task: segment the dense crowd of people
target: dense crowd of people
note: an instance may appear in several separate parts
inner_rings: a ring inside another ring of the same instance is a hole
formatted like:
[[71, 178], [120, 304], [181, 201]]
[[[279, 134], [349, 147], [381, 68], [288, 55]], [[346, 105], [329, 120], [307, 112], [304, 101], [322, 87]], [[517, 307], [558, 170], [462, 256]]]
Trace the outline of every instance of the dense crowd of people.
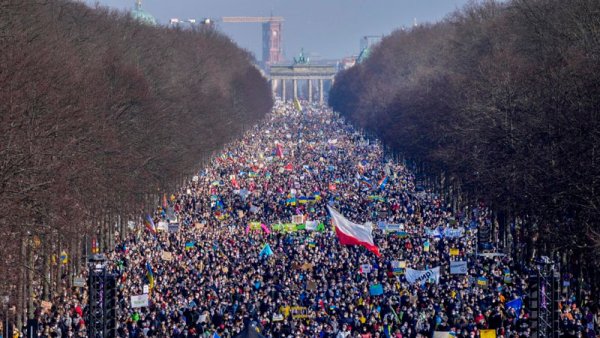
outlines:
[[[490, 212], [483, 204], [455, 214], [434, 191], [416, 186], [416, 179], [404, 164], [385, 158], [380, 144], [365, 137], [327, 108], [306, 104], [303, 108], [279, 102], [266, 120], [225, 149], [178, 193], [166, 197], [148, 221], [120, 240], [114, 251], [108, 253], [110, 270], [118, 275], [119, 295], [118, 337], [233, 337], [252, 322], [265, 337], [447, 337], [528, 337], [531, 333], [530, 312], [527, 307], [528, 284], [524, 273], [517, 273], [511, 257], [500, 254], [478, 254], [475, 247], [477, 231], [491, 222]], [[40, 316], [40, 337], [85, 336], [85, 294], [65, 297]], [[570, 298], [561, 303], [561, 324], [569, 336], [595, 337], [600, 321], [596, 308], [582, 300]], [[381, 254], [380, 258], [361, 246], [341, 246], [332, 227], [327, 206], [334, 208], [351, 221], [373, 227], [374, 240]], [[410, 282], [406, 275], [409, 270], [430, 271], [440, 267], [439, 277]], [[150, 306], [132, 307], [130, 296], [142, 295], [147, 290]], [[450, 271], [451, 262], [466, 263], [466, 270]]]

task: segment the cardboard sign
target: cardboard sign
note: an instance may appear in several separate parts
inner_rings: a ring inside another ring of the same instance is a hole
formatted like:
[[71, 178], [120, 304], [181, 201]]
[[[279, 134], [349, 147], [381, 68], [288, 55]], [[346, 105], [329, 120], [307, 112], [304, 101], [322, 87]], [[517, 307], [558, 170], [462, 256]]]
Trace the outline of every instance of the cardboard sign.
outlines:
[[164, 251], [162, 253], [162, 259], [169, 262], [173, 260], [173, 256], [172, 253]]
[[367, 274], [371, 272], [372, 270], [372, 268], [370, 264], [361, 264], [360, 267], [360, 272], [363, 273]]
[[168, 222], [164, 221], [159, 221], [157, 225], [157, 230], [162, 231], [168, 231], [168, 226], [169, 226]]
[[169, 223], [168, 228], [168, 232], [171, 233], [175, 233], [179, 231], [179, 223]]
[[73, 286], [76, 287], [84, 287], [86, 283], [85, 279], [81, 277], [74, 277], [73, 280]]
[[135, 295], [131, 296], [130, 300], [131, 302], [131, 307], [134, 308], [148, 307], [149, 303], [148, 294], [144, 294], [140, 295]]
[[40, 305], [43, 311], [48, 312], [51, 310], [53, 304], [51, 302], [47, 301], [41, 301], [41, 303]]
[[315, 291], [317, 289], [317, 285], [316, 282], [312, 281], [309, 281], [307, 284], [307, 285], [306, 289], [310, 291]]
[[467, 274], [467, 268], [468, 270], [467, 262], [465, 261], [451, 261], [450, 264], [450, 273], [453, 274]]
[[308, 309], [305, 307], [295, 306], [290, 308], [290, 312], [292, 316], [293, 319], [297, 319], [308, 318], [310, 317], [308, 313]]
[[307, 270], [312, 270], [313, 266], [313, 264], [309, 263], [304, 263], [301, 267], [302, 270], [309, 271]]

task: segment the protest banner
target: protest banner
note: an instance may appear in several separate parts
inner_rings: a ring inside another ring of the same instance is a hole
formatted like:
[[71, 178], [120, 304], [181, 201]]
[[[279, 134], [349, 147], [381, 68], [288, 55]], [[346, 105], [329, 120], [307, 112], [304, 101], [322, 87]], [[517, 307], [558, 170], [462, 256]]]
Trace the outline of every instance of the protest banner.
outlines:
[[463, 236], [464, 232], [464, 228], [461, 227], [456, 229], [452, 228], [445, 228], [443, 232], [443, 236], [447, 238], [459, 238]]
[[451, 261], [450, 264], [450, 274], [466, 274], [468, 269], [467, 262], [465, 261]]
[[450, 251], [450, 256], [458, 256], [459, 254], [459, 249], [455, 248], [451, 248]]
[[438, 229], [436, 228], [434, 229], [425, 229], [425, 234], [430, 237], [441, 237], [442, 235]]
[[308, 318], [310, 317], [308, 311], [308, 310], [306, 307], [294, 306], [290, 308], [290, 312], [294, 320], [297, 319]]
[[434, 281], [435, 283], [439, 283], [440, 272], [440, 268], [439, 266], [432, 269], [424, 270], [415, 270], [408, 267], [405, 272], [406, 279], [410, 284], [419, 283], [424, 283], [428, 281]]
[[130, 297], [131, 307], [134, 308], [148, 307], [149, 305], [149, 301], [148, 294], [143, 294], [141, 295], [133, 295]]

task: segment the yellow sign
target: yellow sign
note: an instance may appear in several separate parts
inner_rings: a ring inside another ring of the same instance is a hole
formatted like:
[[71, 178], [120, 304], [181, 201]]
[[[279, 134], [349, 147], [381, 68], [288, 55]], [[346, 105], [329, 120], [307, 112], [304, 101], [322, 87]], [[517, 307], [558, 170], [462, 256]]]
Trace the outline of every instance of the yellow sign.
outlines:
[[488, 329], [486, 330], [481, 330], [480, 333], [480, 338], [496, 338], [496, 332], [497, 331]]
[[451, 248], [453, 249], [450, 249], [450, 256], [458, 256], [459, 254], [459, 249], [455, 248]]
[[250, 230], [260, 230], [261, 228], [261, 223], [256, 221], [254, 222], [250, 222], [249, 225]]

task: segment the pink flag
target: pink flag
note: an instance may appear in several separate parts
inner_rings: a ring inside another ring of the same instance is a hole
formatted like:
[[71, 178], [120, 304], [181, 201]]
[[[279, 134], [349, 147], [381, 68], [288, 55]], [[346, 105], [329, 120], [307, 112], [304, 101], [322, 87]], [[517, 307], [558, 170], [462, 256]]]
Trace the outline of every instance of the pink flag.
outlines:
[[271, 233], [270, 229], [263, 223], [261, 223], [261, 227], [263, 230], [267, 235]]

